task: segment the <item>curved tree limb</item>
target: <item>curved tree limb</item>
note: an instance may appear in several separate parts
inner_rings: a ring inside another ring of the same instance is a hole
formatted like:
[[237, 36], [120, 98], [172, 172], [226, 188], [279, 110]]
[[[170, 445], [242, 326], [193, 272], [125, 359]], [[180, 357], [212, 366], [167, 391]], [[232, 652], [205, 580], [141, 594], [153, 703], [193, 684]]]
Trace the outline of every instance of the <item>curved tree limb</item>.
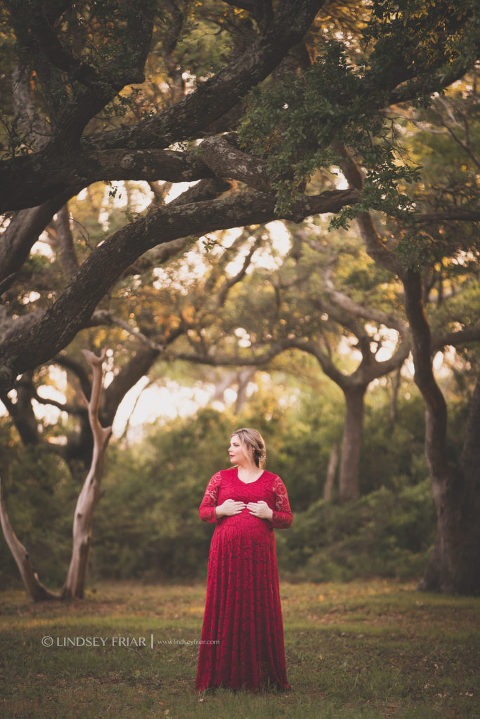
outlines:
[[28, 257], [31, 249], [37, 240], [42, 231], [47, 227], [53, 216], [69, 198], [69, 193], [62, 192], [42, 204], [18, 211], [12, 218], [0, 238], [0, 281], [18, 271]]
[[[173, 143], [196, 138], [202, 135], [212, 122], [222, 116], [275, 68], [292, 46], [301, 40], [325, 0], [304, 0], [300, 3], [286, 0], [258, 39], [243, 53], [212, 78], [199, 84], [196, 90], [172, 106], [152, 117], [121, 128], [85, 138], [81, 147], [78, 141], [86, 119], [97, 113], [111, 97], [86, 97], [73, 108], [68, 108], [73, 115], [58, 118], [61, 142], [67, 142], [63, 136], [68, 128], [71, 135], [68, 154], [59, 152], [58, 138], [37, 153], [0, 162], [0, 181], [7, 194], [0, 209], [20, 209], [31, 205], [33, 192], [35, 205], [44, 202], [63, 186], [69, 169], [74, 171], [72, 185], [77, 181], [76, 166], [83, 163], [82, 156], [90, 157], [99, 151], [118, 150], [122, 152], [121, 163], [126, 164], [121, 179], [127, 179], [128, 165], [137, 161], [132, 154], [135, 150], [162, 150]], [[173, 179], [162, 175], [140, 177], [138, 167], [129, 169], [136, 175], [130, 179]], [[72, 138], [78, 145], [78, 150], [72, 152]], [[89, 88], [85, 88], [85, 95], [93, 91]], [[98, 164], [94, 171], [98, 180]], [[30, 185], [24, 188], [25, 180]], [[38, 190], [43, 183], [44, 189]]]
[[[87, 324], [97, 304], [127, 268], [147, 250], [160, 244], [164, 245], [179, 238], [189, 236], [184, 240], [185, 248], [193, 231], [198, 236], [210, 231], [252, 224], [259, 224], [280, 218], [275, 209], [275, 197], [261, 193], [244, 192], [210, 200], [175, 206], [171, 204], [157, 209], [118, 231], [93, 250], [56, 302], [28, 327], [18, 333], [14, 323], [0, 348], [0, 388], [7, 391], [11, 388], [16, 376], [30, 367], [34, 367], [49, 360], [68, 344], [79, 330]], [[353, 190], [327, 191], [317, 196], [306, 196], [294, 203], [291, 213], [296, 222], [312, 214], [335, 212], [345, 205], [358, 200], [358, 193]]]
[[0, 477], [0, 520], [4, 536], [19, 570], [23, 582], [26, 590], [30, 597], [35, 601], [39, 601], [55, 599], [60, 599], [60, 595], [52, 592], [45, 587], [40, 581], [38, 575], [35, 571], [29, 554], [24, 546], [18, 539], [9, 520]]

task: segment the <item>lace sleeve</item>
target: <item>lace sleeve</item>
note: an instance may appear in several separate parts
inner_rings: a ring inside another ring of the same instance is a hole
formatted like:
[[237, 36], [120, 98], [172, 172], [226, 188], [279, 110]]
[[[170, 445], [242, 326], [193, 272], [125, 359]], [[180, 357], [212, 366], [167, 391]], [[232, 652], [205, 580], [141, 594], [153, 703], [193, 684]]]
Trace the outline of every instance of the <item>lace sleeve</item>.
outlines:
[[286, 529], [290, 527], [293, 521], [293, 515], [289, 503], [287, 491], [282, 480], [278, 476], [274, 478], [273, 486], [273, 490], [275, 498], [275, 509], [273, 510], [272, 525], [275, 528], [282, 528]]
[[203, 498], [199, 508], [199, 515], [201, 520], [208, 522], [215, 523], [218, 521], [216, 515], [215, 509], [217, 505], [218, 492], [222, 477], [221, 476], [221, 472], [218, 472], [212, 476], [208, 484]]

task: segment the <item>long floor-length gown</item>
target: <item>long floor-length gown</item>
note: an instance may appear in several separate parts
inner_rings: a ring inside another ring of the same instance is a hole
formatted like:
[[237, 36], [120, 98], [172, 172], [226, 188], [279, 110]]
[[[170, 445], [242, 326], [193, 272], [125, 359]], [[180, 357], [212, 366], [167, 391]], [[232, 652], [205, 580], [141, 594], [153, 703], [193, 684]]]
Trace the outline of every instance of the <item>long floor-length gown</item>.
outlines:
[[[274, 529], [291, 527], [293, 519], [286, 489], [280, 477], [265, 470], [256, 481], [247, 483], [239, 480], [237, 467], [218, 472], [210, 479], [199, 509], [200, 519], [216, 524], [210, 547], [207, 577], [207, 592], [195, 687], [196, 692], [216, 687], [257, 691], [263, 689], [290, 689], [286, 674], [283, 629]], [[246, 507], [238, 514], [217, 519], [214, 508], [227, 499], [248, 503], [265, 500], [273, 511], [272, 521], [253, 516]]]

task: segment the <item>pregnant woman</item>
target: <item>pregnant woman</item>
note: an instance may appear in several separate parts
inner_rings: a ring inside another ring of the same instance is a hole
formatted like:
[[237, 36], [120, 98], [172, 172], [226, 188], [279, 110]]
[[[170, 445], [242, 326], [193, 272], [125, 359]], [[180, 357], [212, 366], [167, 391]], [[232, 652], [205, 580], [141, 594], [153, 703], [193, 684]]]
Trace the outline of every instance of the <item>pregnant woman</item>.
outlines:
[[266, 455], [264, 442], [259, 432], [253, 429], [246, 428], [235, 431], [230, 440], [229, 455], [233, 468], [220, 471], [213, 475], [209, 482], [199, 509], [200, 519], [217, 524], [211, 542], [208, 565], [206, 602], [195, 686], [196, 692], [213, 691], [218, 687], [255, 691], [264, 690], [287, 690], [291, 688], [286, 675], [283, 629], [274, 533], [273, 528], [289, 528], [293, 520], [286, 489], [280, 477], [263, 469]]

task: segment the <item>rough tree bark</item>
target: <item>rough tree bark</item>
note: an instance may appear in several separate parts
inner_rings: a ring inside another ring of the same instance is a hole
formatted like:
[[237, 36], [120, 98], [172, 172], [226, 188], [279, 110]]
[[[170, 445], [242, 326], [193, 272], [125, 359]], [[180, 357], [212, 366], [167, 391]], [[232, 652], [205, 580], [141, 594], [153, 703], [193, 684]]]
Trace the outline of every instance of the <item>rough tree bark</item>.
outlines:
[[87, 572], [93, 512], [100, 496], [100, 484], [103, 472], [105, 454], [112, 431], [111, 427], [102, 427], [98, 418], [98, 414], [102, 385], [102, 366], [105, 355], [105, 350], [99, 358], [89, 351], [82, 350], [92, 368], [93, 374], [92, 390], [88, 406], [89, 418], [94, 439], [94, 446], [91, 466], [77, 501], [74, 515], [72, 556], [66, 580], [61, 593], [50, 592], [40, 581], [38, 575], [34, 570], [29, 554], [16, 536], [8, 517], [7, 510], [0, 486], [0, 517], [3, 533], [17, 565], [26, 590], [34, 601], [61, 599], [83, 598]]
[[470, 403], [469, 416], [460, 461], [452, 461], [447, 451], [447, 405], [434, 376], [432, 362], [432, 340], [423, 302], [422, 281], [420, 274], [409, 271], [404, 279], [406, 312], [411, 326], [415, 369], [415, 381], [423, 396], [426, 408], [425, 450], [431, 481], [437, 517], [437, 524], [435, 544], [419, 588], [425, 590], [449, 593], [480, 594], [480, 520], [480, 376]]

